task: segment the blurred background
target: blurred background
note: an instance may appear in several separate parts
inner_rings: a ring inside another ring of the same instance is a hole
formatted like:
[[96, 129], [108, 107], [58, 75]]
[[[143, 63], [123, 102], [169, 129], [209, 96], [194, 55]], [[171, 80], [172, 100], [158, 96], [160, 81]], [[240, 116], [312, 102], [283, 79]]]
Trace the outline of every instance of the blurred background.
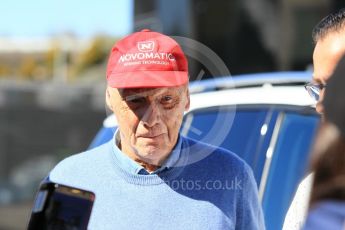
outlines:
[[[232, 74], [266, 72], [288, 70], [304, 70], [311, 68], [313, 44], [310, 33], [318, 21], [331, 12], [345, 6], [342, 0], [182, 0], [167, 1], [161, 0], [103, 0], [95, 1], [67, 0], [53, 1], [33, 0], [29, 1], [11, 0], [3, 0], [0, 9], [0, 230], [24, 229], [27, 222], [35, 192], [39, 183], [57, 162], [69, 155], [85, 150], [100, 127], [106, 115], [104, 100], [106, 62], [111, 46], [118, 40], [129, 33], [147, 28], [170, 35], [187, 37], [199, 41], [213, 50], [224, 62]], [[194, 59], [189, 58], [191, 80], [196, 79], [203, 66]], [[203, 78], [216, 77], [205, 71]]]

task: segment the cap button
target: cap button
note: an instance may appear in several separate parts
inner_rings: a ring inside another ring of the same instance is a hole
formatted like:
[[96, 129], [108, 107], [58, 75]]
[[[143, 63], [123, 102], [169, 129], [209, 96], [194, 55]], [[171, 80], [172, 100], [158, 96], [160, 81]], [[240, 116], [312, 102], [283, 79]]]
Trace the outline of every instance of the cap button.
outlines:
[[148, 29], [145, 29], [141, 30], [141, 32], [150, 32], [150, 30]]

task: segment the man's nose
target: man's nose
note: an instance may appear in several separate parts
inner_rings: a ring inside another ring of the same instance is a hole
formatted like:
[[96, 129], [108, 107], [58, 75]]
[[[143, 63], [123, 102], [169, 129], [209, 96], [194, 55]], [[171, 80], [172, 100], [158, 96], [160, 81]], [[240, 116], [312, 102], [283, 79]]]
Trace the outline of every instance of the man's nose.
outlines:
[[159, 108], [153, 104], [150, 103], [146, 108], [143, 115], [141, 120], [144, 124], [144, 125], [148, 127], [152, 127], [157, 124], [160, 118], [160, 115]]
[[325, 90], [325, 88], [323, 88], [320, 90], [319, 97], [319, 101], [322, 102], [324, 98]]

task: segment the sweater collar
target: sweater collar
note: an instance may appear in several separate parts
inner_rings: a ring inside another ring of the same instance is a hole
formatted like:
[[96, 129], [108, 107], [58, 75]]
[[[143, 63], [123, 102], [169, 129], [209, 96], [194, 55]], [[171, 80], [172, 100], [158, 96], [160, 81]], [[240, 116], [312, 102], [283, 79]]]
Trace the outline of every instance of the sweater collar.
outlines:
[[117, 129], [114, 134], [112, 144], [113, 151], [115, 155], [117, 162], [121, 168], [129, 173], [134, 174], [146, 175], [151, 174], [156, 174], [168, 169], [174, 167], [178, 161], [181, 155], [181, 145], [182, 141], [179, 134], [179, 136], [177, 142], [175, 146], [170, 154], [167, 159], [163, 162], [162, 166], [153, 172], [151, 173], [147, 172], [144, 167], [139, 164], [130, 158], [124, 153], [119, 149], [120, 139], [120, 134], [119, 129]]

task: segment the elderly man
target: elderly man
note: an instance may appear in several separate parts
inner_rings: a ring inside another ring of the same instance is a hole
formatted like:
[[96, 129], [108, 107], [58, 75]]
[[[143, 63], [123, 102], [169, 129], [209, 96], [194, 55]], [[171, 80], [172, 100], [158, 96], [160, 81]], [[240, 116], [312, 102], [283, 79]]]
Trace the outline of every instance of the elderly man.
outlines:
[[[323, 116], [324, 109], [323, 106], [323, 96], [326, 88], [327, 82], [332, 75], [337, 65], [341, 58], [345, 53], [345, 9], [342, 9], [337, 12], [329, 15], [320, 21], [313, 30], [313, 39], [315, 43], [315, 47], [313, 55], [314, 72], [313, 75], [313, 82], [307, 85], [306, 88], [316, 103], [316, 111]], [[300, 229], [303, 225], [307, 212], [309, 200], [313, 178], [313, 174], [309, 174], [301, 183], [299, 186], [295, 196], [286, 216], [283, 229], [286, 230]]]
[[118, 122], [118, 129], [115, 133], [113, 140], [99, 147], [83, 153], [72, 156], [64, 160], [53, 169], [49, 176], [51, 181], [92, 191], [97, 195], [89, 224], [89, 229], [249, 229], [264, 229], [263, 217], [257, 194], [257, 187], [251, 170], [247, 164], [231, 152], [181, 136], [179, 132], [184, 112], [189, 109], [188, 72], [187, 59], [176, 41], [165, 35], [147, 30], [143, 30], [125, 37], [112, 48], [108, 62], [107, 75], [106, 103], [114, 113]]

